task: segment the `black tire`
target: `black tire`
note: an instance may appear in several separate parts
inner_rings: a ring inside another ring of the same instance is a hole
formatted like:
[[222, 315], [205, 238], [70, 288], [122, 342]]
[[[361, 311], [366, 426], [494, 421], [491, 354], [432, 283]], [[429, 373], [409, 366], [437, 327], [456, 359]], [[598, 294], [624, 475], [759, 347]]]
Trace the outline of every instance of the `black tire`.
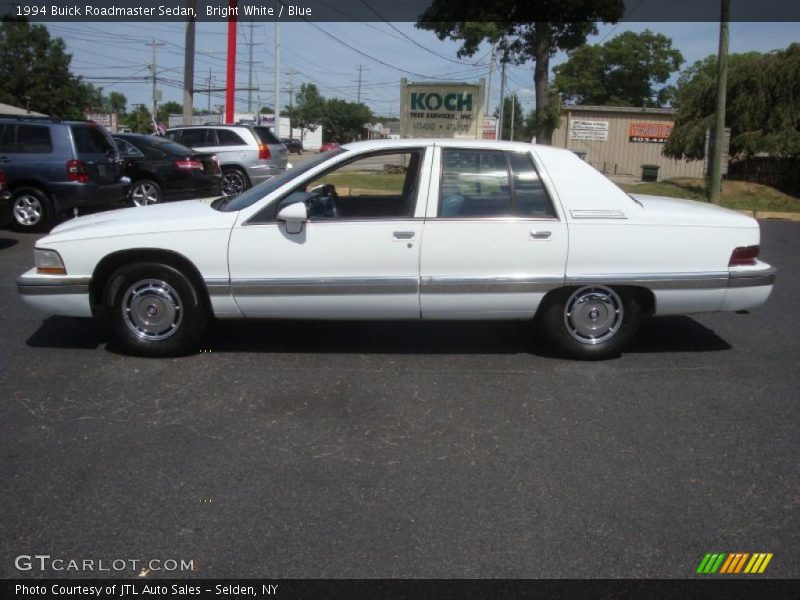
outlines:
[[246, 174], [240, 169], [236, 167], [224, 167], [222, 170], [222, 176], [221, 191], [224, 196], [231, 196], [242, 192], [251, 187], [250, 182]]
[[38, 188], [25, 186], [15, 189], [12, 195], [12, 225], [15, 230], [25, 232], [37, 232], [42, 231], [51, 223], [53, 215], [53, 205], [48, 195]]
[[546, 297], [537, 315], [538, 324], [560, 355], [581, 360], [601, 360], [618, 356], [634, 336], [642, 320], [643, 310], [640, 296], [629, 289], [595, 285], [576, 288], [567, 288], [556, 290]]
[[108, 280], [104, 292], [105, 314], [113, 340], [123, 352], [139, 356], [158, 357], [183, 355], [196, 351], [207, 330], [210, 313], [206, 300], [188, 278], [179, 270], [171, 266], [157, 263], [135, 263], [118, 269]]
[[130, 201], [133, 206], [146, 206], [163, 202], [163, 192], [161, 186], [155, 181], [148, 179], [140, 179], [132, 182], [129, 192], [129, 197]]

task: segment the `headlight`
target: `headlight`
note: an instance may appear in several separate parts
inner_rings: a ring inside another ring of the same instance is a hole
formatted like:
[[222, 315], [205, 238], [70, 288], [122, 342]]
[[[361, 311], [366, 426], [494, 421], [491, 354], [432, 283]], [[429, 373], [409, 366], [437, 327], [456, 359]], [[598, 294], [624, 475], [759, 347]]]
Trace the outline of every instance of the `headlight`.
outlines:
[[37, 273], [46, 274], [55, 274], [66, 275], [66, 270], [60, 255], [53, 250], [34, 248], [34, 259]]

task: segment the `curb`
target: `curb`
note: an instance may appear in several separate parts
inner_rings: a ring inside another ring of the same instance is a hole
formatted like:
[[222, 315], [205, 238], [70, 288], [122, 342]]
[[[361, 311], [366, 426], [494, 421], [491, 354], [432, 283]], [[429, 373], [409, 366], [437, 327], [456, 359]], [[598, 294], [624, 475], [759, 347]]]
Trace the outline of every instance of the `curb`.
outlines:
[[800, 213], [784, 212], [762, 211], [742, 211], [749, 214], [753, 214], [756, 219], [779, 219], [800, 222]]

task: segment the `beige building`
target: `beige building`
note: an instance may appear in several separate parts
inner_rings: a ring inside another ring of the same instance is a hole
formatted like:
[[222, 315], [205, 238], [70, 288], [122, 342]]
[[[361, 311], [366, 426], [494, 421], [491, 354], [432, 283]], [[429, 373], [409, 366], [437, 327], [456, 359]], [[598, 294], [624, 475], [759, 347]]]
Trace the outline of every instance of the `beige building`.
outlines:
[[668, 158], [662, 152], [664, 143], [672, 131], [675, 109], [596, 106], [574, 106], [563, 108], [558, 128], [554, 131], [553, 144], [573, 150], [582, 155], [594, 167], [613, 178], [624, 179], [642, 179], [642, 165], [658, 165], [658, 180], [678, 177], [703, 177], [703, 160], [691, 161]]

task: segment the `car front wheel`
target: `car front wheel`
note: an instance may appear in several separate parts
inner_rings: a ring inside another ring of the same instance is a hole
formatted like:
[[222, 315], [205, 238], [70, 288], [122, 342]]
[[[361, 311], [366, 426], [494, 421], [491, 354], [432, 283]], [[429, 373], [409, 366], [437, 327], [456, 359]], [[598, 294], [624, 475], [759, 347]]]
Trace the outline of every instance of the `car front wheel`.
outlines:
[[634, 335], [641, 321], [642, 313], [641, 303], [636, 294], [609, 287], [595, 285], [554, 291], [546, 300], [539, 317], [545, 334], [561, 353], [569, 357], [584, 360], [599, 360], [618, 356]]
[[209, 313], [206, 302], [192, 283], [182, 272], [172, 266], [155, 263], [136, 263], [119, 269], [110, 277], [105, 289], [105, 303], [110, 330], [114, 341], [125, 352], [136, 355], [157, 357], [187, 354], [195, 350], [205, 335], [209, 318]]

